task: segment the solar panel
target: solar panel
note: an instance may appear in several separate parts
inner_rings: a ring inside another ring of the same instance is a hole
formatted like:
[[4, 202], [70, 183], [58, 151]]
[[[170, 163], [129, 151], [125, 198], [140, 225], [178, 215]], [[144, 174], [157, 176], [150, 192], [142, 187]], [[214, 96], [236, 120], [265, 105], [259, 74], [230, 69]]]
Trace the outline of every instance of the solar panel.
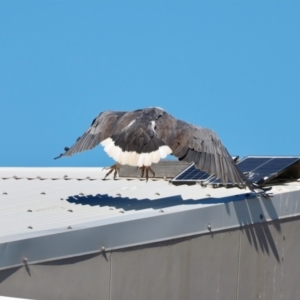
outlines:
[[[209, 174], [204, 171], [195, 168], [194, 163], [187, 168], [172, 179], [171, 182], [202, 182], [207, 181], [212, 178], [216, 178], [214, 176]], [[232, 158], [234, 161], [238, 159], [238, 156], [232, 156]]]
[[[261, 184], [269, 181], [278, 176], [284, 172], [289, 168], [299, 161], [300, 161], [300, 157], [290, 157], [268, 156], [248, 156], [237, 163], [238, 168], [242, 171], [244, 175], [250, 179], [254, 183]], [[201, 181], [207, 181], [208, 184], [221, 184], [221, 181], [215, 177], [208, 174], [207, 173], [197, 169], [192, 165], [174, 178], [172, 181]]]
[[[260, 158], [252, 158], [248, 157], [250, 158], [246, 158], [237, 165], [242, 171], [252, 182], [257, 183], [262, 183], [270, 180], [278, 176], [283, 173], [286, 169], [290, 167], [300, 160], [300, 157], [272, 157], [268, 160], [262, 157]], [[246, 160], [250, 160], [251, 158], [250, 164]], [[252, 160], [252, 166], [251, 164]]]
[[193, 164], [190, 166], [175, 177], [172, 180], [172, 182], [177, 181], [175, 182], [186, 181], [194, 182], [197, 181], [204, 181], [208, 180], [208, 178], [212, 177], [212, 176], [205, 172], [195, 168], [194, 164]]

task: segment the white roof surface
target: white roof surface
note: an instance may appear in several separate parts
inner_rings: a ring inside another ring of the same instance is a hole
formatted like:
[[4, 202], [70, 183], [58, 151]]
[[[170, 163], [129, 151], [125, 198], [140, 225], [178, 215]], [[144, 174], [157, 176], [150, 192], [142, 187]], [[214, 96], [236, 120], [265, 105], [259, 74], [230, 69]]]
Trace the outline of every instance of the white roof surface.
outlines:
[[[97, 168], [0, 168], [0, 253], [4, 250], [4, 260], [0, 265], [2, 269], [22, 264], [20, 257], [26, 257], [32, 263], [97, 252], [103, 247], [107, 249], [114, 249], [207, 232], [211, 225], [211, 230], [220, 230], [272, 219], [299, 215], [298, 201], [300, 186], [298, 182], [277, 186], [272, 189], [274, 196], [270, 201], [255, 196], [247, 190], [203, 187], [199, 185], [184, 185], [176, 186], [165, 180], [151, 180], [132, 179], [102, 180], [107, 171]], [[292, 194], [296, 196], [282, 197], [287, 193]], [[14, 252], [6, 250], [8, 245]], [[57, 249], [57, 243], [63, 246]], [[67, 238], [69, 242], [63, 245]]]
[[[164, 180], [149, 180], [146, 184], [145, 180], [108, 179], [104, 181], [102, 179], [107, 171], [97, 168], [2, 168], [0, 172], [1, 183], [0, 188], [0, 201], [1, 205], [0, 220], [1, 236], [6, 236], [34, 231], [68, 227], [80, 223], [118, 216], [122, 213], [130, 214], [139, 212], [142, 210], [153, 209], [184, 204], [183, 200], [197, 200], [211, 196], [216, 197], [223, 197], [227, 195], [246, 193], [246, 190], [232, 189], [212, 189], [204, 188], [199, 185], [190, 186], [184, 185], [176, 186]], [[80, 200], [78, 205], [69, 201], [71, 197], [75, 197]], [[106, 194], [111, 200], [104, 200], [105, 205], [101, 205], [101, 198]], [[100, 205], [88, 205], [97, 199]], [[167, 201], [156, 201], [162, 198], [172, 198]], [[182, 197], [180, 200], [173, 197]]]

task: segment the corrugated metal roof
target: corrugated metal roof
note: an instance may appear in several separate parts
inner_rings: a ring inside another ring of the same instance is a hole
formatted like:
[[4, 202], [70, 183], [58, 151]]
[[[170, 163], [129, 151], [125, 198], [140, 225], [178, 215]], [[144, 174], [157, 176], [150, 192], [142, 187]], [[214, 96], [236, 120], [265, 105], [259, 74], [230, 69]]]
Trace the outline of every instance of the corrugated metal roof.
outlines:
[[[96, 252], [104, 245], [108, 249], [114, 249], [161, 240], [207, 232], [209, 223], [214, 230], [218, 230], [262, 221], [261, 214], [265, 220], [300, 214], [298, 203], [300, 186], [298, 182], [278, 186], [272, 189], [275, 196], [270, 200], [255, 197], [248, 190], [203, 187], [197, 184], [176, 186], [163, 179], [151, 179], [147, 182], [143, 179], [102, 179], [107, 171], [100, 168], [0, 168], [0, 250], [4, 259], [0, 265], [0, 269], [20, 265], [20, 257], [28, 256], [30, 262], [36, 262]], [[284, 197], [284, 193], [289, 193], [288, 197]]]
[[1, 236], [24, 233], [34, 230], [34, 231], [58, 228], [64, 228], [79, 223], [111, 217], [124, 212], [129, 213], [147, 209], [156, 209], [184, 204], [184, 200], [197, 200], [209, 197], [222, 197], [228, 195], [245, 193], [245, 190], [208, 189], [199, 185], [189, 186], [175, 186], [164, 180], [150, 180], [146, 183], [144, 179], [129, 180], [123, 179], [114, 180], [110, 179], [106, 180], [102, 179], [107, 171], [97, 168], [1, 168], [0, 173], [1, 182], [0, 189], [0, 220]]

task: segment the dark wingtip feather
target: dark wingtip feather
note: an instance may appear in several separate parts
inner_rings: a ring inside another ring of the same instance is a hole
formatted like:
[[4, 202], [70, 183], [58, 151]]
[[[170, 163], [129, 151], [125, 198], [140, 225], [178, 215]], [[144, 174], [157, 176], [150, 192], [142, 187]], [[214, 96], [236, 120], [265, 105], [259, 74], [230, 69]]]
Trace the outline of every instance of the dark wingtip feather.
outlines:
[[60, 155], [54, 158], [54, 160], [58, 159], [64, 155], [62, 154], [60, 154]]
[[58, 159], [65, 155], [66, 152], [69, 151], [70, 148], [68, 147], [64, 147], [65, 153], [62, 153], [58, 156], [54, 158], [54, 160]]

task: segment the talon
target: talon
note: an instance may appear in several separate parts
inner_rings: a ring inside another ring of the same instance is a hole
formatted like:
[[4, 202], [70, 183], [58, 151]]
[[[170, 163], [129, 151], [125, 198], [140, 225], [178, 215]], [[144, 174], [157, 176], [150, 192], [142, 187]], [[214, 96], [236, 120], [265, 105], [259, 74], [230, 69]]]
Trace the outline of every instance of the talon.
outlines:
[[[106, 173], [105, 177], [104, 178], [105, 180], [107, 176], [111, 174], [114, 170], [115, 169], [110, 169], [110, 171]], [[107, 167], [106, 169], [108, 169]]]
[[140, 167], [141, 173], [141, 178], [143, 178], [145, 174], [146, 183], [148, 181], [149, 177], [149, 171], [153, 176], [154, 177], [155, 177], [155, 173], [151, 168], [150, 166], [142, 166], [144, 167]]
[[114, 164], [113, 166], [109, 167], [103, 168], [103, 170], [108, 170], [109, 168], [109, 171], [105, 176], [103, 179], [105, 180], [107, 176], [111, 174], [114, 170], [114, 174], [113, 176], [115, 180], [117, 175], [118, 175], [120, 167], [120, 164], [118, 163]]

